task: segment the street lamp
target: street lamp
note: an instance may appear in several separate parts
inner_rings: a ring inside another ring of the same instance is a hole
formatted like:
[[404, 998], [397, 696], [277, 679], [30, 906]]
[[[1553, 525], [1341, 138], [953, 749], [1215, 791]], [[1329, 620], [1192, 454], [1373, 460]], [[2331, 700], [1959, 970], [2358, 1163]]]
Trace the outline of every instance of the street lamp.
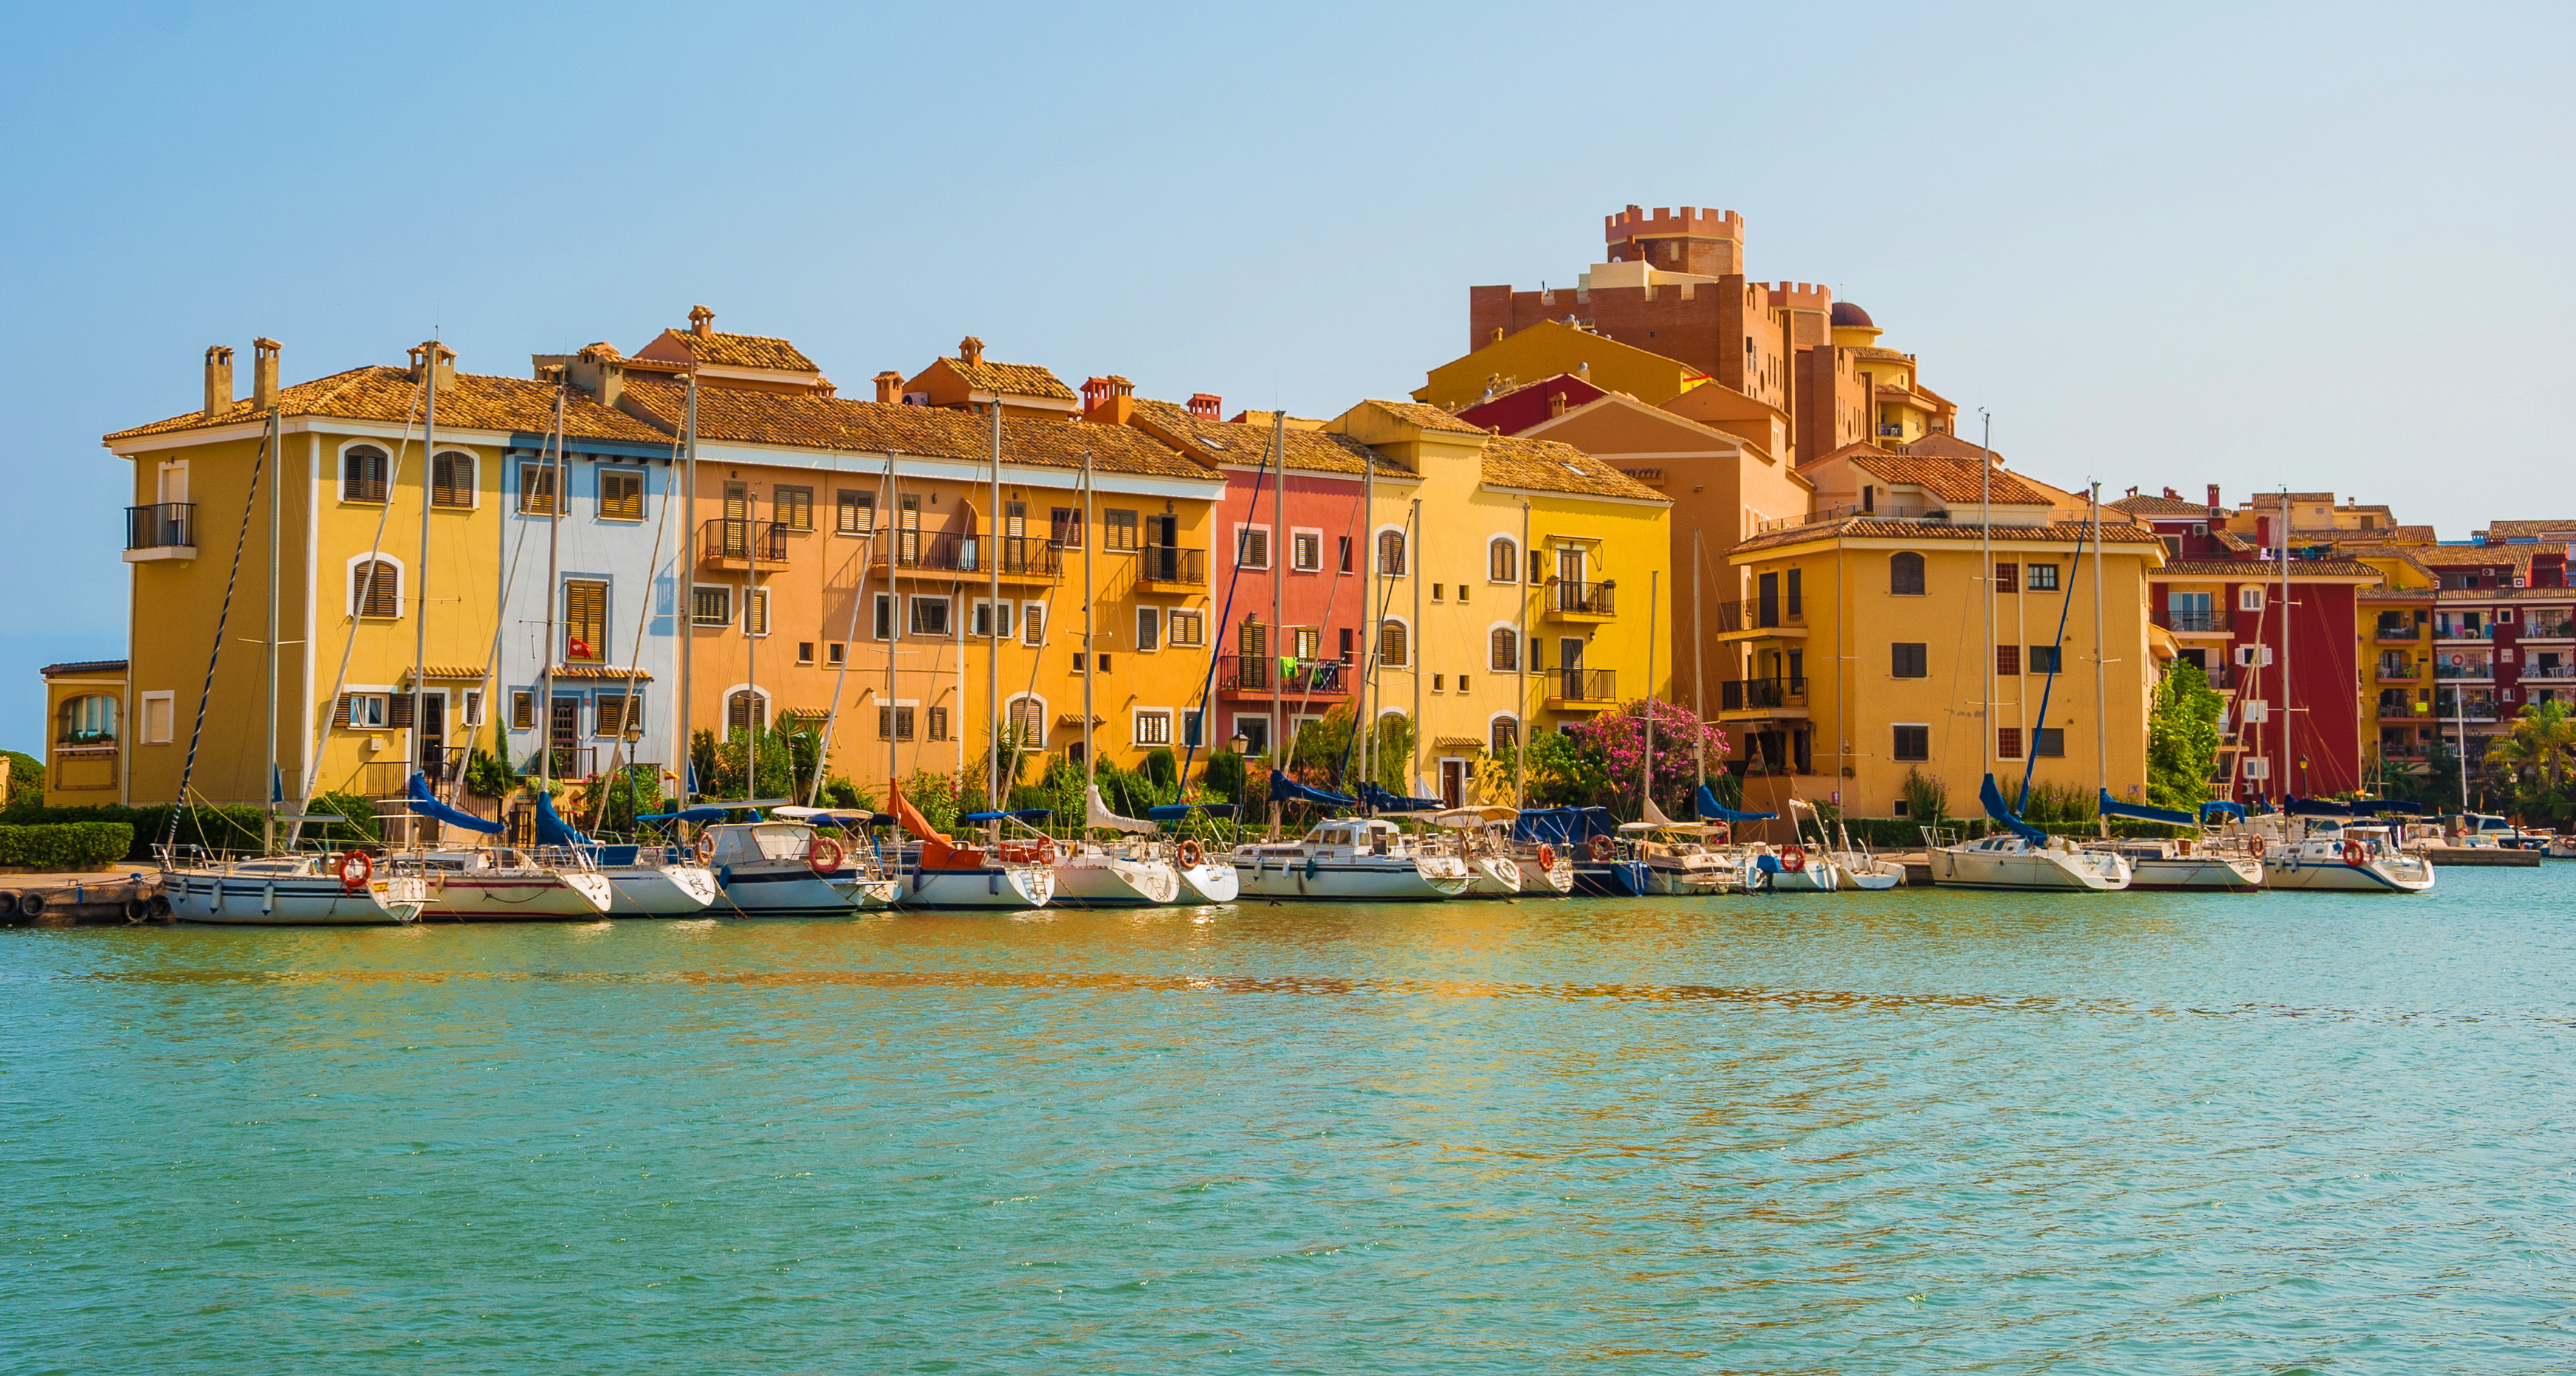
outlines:
[[1248, 771], [1242, 765], [1248, 754], [1252, 742], [1239, 727], [1228, 743], [1238, 760], [1238, 807], [1248, 806]]

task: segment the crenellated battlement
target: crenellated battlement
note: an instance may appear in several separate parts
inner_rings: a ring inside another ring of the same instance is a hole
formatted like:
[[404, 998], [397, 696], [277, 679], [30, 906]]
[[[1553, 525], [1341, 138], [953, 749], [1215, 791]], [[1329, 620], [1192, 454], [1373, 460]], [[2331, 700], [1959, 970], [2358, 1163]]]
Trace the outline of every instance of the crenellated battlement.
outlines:
[[1689, 206], [1680, 207], [1678, 214], [1666, 207], [1656, 208], [1649, 217], [1640, 206], [1629, 205], [1622, 211], [1605, 216], [1605, 242], [1618, 243], [1637, 238], [1678, 237], [1725, 238], [1742, 241], [1745, 221], [1739, 213], [1725, 210], [1705, 210]]
[[1788, 309], [1802, 311], [1830, 311], [1833, 301], [1832, 289], [1821, 284], [1783, 281], [1766, 285], [1768, 293], [1768, 304], [1775, 309]]

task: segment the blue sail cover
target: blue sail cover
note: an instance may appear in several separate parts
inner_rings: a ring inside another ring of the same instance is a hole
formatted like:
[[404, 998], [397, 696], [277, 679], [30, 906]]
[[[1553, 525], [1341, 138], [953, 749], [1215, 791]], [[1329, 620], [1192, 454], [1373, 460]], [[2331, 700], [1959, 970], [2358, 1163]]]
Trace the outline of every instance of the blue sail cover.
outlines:
[[639, 822], [661, 824], [686, 822], [696, 824], [703, 824], [720, 821], [729, 813], [727, 808], [702, 806], [673, 812], [640, 815], [635, 819]]
[[2294, 797], [2287, 799], [2285, 810], [2293, 815], [2328, 816], [2348, 817], [2354, 813], [2352, 807], [2348, 804], [2329, 799]]
[[1373, 782], [1363, 782], [1358, 795], [1372, 810], [1380, 812], [1411, 812], [1443, 810], [1447, 805], [1442, 800], [1434, 799], [1396, 796]]
[[539, 845], [549, 847], [572, 847], [592, 844], [590, 838], [573, 828], [562, 819], [555, 809], [550, 795], [540, 792], [536, 796], [535, 834]]
[[1694, 805], [1699, 820], [1733, 822], [1777, 820], [1777, 814], [1744, 812], [1729, 808], [1718, 802], [1712, 790], [1705, 784], [1700, 784], [1694, 797]]
[[1552, 844], [1571, 848], [1598, 836], [1615, 836], [1616, 822], [1605, 807], [1524, 810], [1515, 821], [1513, 835], [1515, 842]]
[[2024, 821], [2007, 806], [2001, 796], [1993, 775], [1989, 773], [1984, 776], [1980, 792], [1980, 800], [1990, 818], [2034, 845], [2045, 845], [2046, 833], [2040, 828]]
[[1032, 808], [1012, 811], [985, 811], [962, 815], [957, 820], [964, 823], [989, 823], [1008, 819], [1031, 823], [1049, 819], [1053, 816], [1052, 810]]
[[2192, 813], [2143, 805], [2124, 803], [2116, 799], [2105, 790], [2099, 790], [2098, 807], [2102, 815], [2188, 826], [2197, 824], [2197, 819]]
[[1186, 820], [1193, 812], [1200, 812], [1217, 819], [1233, 819], [1239, 810], [1236, 804], [1176, 804], [1155, 805], [1147, 810], [1146, 819], [1157, 822], [1174, 822]]
[[2200, 815], [2204, 821], [2213, 816], [2232, 817], [2240, 822], [2246, 817], [2245, 809], [2242, 805], [2224, 800], [2209, 800], [2200, 804]]
[[2379, 800], [2371, 803], [2372, 811], [2379, 813], [2389, 813], [2421, 815], [2425, 809], [2420, 803], [2398, 800]]
[[431, 791], [423, 774], [416, 771], [411, 776], [406, 800], [411, 812], [440, 822], [483, 834], [499, 834], [503, 829], [501, 824], [464, 813], [439, 802]]
[[1272, 801], [1306, 803], [1321, 807], [1345, 809], [1357, 806], [1357, 800], [1348, 796], [1310, 787], [1296, 781], [1284, 771], [1276, 770], [1270, 772], [1270, 794]]

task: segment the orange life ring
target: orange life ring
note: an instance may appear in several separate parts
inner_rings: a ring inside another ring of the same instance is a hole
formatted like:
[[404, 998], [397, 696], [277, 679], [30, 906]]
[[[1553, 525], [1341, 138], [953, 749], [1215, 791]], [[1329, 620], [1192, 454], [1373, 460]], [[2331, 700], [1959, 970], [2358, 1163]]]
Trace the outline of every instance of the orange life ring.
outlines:
[[2266, 853], [2266, 843], [2264, 837], [2258, 833], [2249, 835], [2248, 839], [2251, 857], [2256, 860], [2262, 860]]
[[1552, 844], [1542, 843], [1537, 850], [1537, 859], [1539, 867], [1544, 871], [1553, 871], [1556, 866], [1557, 855]]
[[[809, 868], [818, 875], [827, 875], [837, 871], [840, 867], [843, 859], [843, 852], [840, 843], [829, 837], [818, 834], [812, 838], [808, 848], [807, 861]], [[829, 859], [827, 864], [824, 857], [828, 852]]]
[[337, 866], [338, 876], [345, 892], [353, 894], [365, 888], [372, 878], [373, 868], [372, 858], [363, 851], [353, 850], [342, 855]]
[[1176, 848], [1176, 855], [1183, 868], [1196, 868], [1204, 862], [1204, 850], [1195, 839], [1183, 839]]
[[1780, 852], [1781, 865], [1784, 871], [1793, 874], [1802, 872], [1806, 863], [1806, 853], [1801, 846], [1793, 843], [1783, 847]]
[[1055, 840], [1051, 837], [1042, 840], [1036, 848], [1037, 863], [1052, 866], [1060, 857], [1060, 852]]
[[1588, 849], [1592, 860], [1605, 862], [1611, 859], [1616, 850], [1610, 838], [1605, 836], [1595, 836], [1590, 839]]
[[715, 848], [711, 834], [702, 831], [695, 840], [693, 849], [697, 859], [702, 866], [711, 863]]
[[2367, 863], [2368, 851], [2363, 842], [2357, 839], [2347, 839], [2343, 844], [2342, 851], [2343, 859], [2347, 865], [2357, 868], [2362, 867]]

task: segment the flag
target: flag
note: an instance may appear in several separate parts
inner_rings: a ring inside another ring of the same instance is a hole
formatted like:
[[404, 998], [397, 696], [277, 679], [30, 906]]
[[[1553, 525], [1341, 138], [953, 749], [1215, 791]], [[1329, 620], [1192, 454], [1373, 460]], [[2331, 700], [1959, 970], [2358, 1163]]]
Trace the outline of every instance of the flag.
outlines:
[[595, 653], [589, 644], [576, 635], [568, 634], [569, 651], [572, 657], [584, 659], [596, 658]]

